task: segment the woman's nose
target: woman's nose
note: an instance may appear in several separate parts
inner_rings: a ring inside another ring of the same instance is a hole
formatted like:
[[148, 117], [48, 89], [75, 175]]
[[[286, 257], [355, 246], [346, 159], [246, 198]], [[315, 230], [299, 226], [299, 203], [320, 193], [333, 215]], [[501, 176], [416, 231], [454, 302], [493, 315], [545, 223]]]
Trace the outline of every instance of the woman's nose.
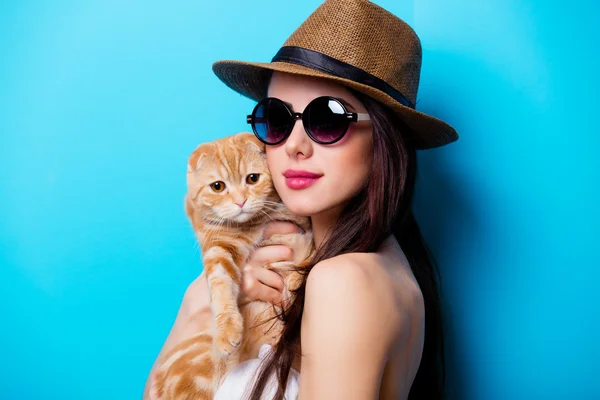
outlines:
[[308, 136], [304, 128], [303, 124], [302, 119], [297, 116], [295, 118], [295, 123], [291, 132], [285, 143], [285, 149], [288, 156], [292, 158], [299, 157], [308, 158], [312, 153], [312, 145], [311, 140]]

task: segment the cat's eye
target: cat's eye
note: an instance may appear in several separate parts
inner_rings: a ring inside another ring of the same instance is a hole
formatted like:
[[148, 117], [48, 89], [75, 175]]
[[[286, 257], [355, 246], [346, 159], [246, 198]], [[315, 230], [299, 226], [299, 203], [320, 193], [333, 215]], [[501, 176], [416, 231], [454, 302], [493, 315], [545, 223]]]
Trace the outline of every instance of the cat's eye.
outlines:
[[211, 184], [210, 185], [213, 191], [218, 192], [222, 192], [225, 188], [225, 183], [221, 181], [218, 181]]
[[259, 178], [259, 174], [249, 174], [246, 178], [246, 183], [251, 184], [255, 184], [258, 182]]

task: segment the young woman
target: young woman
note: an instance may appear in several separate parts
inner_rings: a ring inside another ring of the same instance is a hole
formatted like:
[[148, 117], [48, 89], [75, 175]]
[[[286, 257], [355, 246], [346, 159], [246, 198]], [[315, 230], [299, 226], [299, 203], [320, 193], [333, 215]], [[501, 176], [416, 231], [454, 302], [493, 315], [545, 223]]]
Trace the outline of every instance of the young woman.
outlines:
[[[267, 160], [276, 190], [287, 207], [297, 215], [310, 216], [317, 250], [313, 265], [285, 315], [283, 337], [267, 358], [249, 397], [258, 400], [270, 376], [276, 376], [279, 386], [276, 398], [325, 399], [438, 399], [443, 397], [444, 365], [441, 310], [434, 265], [410, 208], [416, 175], [416, 150], [441, 146], [458, 139], [456, 132], [444, 122], [414, 110], [419, 77], [421, 50], [417, 36], [405, 22], [378, 6], [363, 0], [326, 0], [292, 35], [269, 64], [221, 60], [212, 66], [217, 76], [233, 89], [260, 102], [248, 119], [257, 137], [266, 143]], [[280, 303], [283, 284], [277, 273], [261, 268], [266, 262], [291, 260], [290, 250], [282, 246], [268, 246], [255, 250], [244, 273], [244, 301], [258, 299]], [[196, 279], [187, 290], [176, 321], [162, 351], [208, 326], [211, 317], [206, 281]], [[293, 224], [271, 223], [267, 235], [298, 230]], [[243, 387], [248, 383], [238, 376], [227, 376], [223, 387]], [[299, 375], [299, 387], [286, 390], [289, 375]]]

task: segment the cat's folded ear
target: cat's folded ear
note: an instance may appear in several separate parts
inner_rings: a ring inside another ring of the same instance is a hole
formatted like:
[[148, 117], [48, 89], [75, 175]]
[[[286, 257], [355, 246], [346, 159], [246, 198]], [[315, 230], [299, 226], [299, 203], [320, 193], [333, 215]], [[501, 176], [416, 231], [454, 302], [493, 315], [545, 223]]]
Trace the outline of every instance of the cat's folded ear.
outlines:
[[214, 144], [209, 142], [208, 143], [204, 143], [200, 145], [193, 151], [188, 160], [188, 164], [187, 171], [188, 173], [193, 171], [199, 168], [201, 163], [202, 159], [207, 157], [214, 152]]
[[255, 135], [249, 132], [241, 132], [236, 135], [236, 136], [240, 141], [244, 143], [249, 144], [256, 146], [259, 151], [264, 152], [265, 152], [265, 144], [258, 139]]

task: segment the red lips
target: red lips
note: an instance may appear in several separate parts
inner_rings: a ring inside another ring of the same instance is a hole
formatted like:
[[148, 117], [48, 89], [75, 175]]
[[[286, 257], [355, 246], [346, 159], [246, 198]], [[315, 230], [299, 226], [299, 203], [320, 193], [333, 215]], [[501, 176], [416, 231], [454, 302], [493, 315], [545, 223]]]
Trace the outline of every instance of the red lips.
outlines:
[[320, 178], [324, 175], [318, 174], [307, 171], [297, 170], [293, 170], [287, 169], [283, 174], [286, 179], [286, 184], [290, 189], [297, 190], [303, 189], [307, 188], [316, 182]]
[[314, 179], [319, 178], [323, 175], [322, 174], [318, 174], [307, 171], [299, 170], [294, 170], [288, 169], [282, 174], [287, 178], [307, 178]]

